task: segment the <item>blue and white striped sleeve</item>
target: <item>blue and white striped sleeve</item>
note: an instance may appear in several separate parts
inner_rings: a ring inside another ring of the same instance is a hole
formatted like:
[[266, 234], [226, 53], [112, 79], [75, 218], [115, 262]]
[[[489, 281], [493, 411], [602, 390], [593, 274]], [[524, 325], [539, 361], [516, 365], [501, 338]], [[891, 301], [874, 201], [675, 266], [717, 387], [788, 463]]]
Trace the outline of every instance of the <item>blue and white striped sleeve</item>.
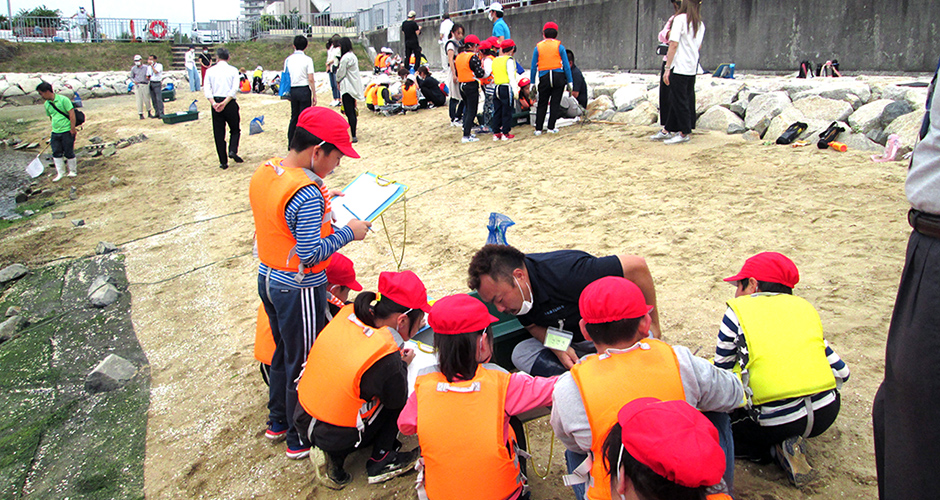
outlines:
[[828, 341], [824, 341], [826, 347], [825, 352], [826, 356], [834, 375], [837, 379], [841, 379], [843, 383], [849, 379], [850, 373], [849, 367], [847, 365], [840, 357], [829, 345]]
[[288, 225], [297, 242], [296, 253], [306, 267], [312, 266], [327, 259], [334, 253], [354, 239], [352, 229], [347, 226], [342, 228], [325, 238], [320, 238], [320, 230], [323, 217], [324, 201], [317, 185], [309, 185], [298, 190], [286, 206], [285, 215]]
[[737, 359], [737, 353], [735, 341], [739, 334], [740, 330], [739, 322], [732, 308], [728, 307], [720, 325], [716, 350], [715, 365], [720, 368], [727, 369], [732, 369]]

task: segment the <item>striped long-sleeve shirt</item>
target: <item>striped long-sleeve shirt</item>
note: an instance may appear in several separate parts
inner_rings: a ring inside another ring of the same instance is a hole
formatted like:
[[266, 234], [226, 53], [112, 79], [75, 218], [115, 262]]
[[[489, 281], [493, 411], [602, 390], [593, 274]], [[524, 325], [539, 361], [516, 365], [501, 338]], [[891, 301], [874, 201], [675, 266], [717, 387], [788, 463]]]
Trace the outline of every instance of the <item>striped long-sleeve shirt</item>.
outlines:
[[[743, 336], [738, 318], [732, 308], [728, 307], [720, 325], [716, 350], [715, 365], [720, 368], [731, 370], [738, 361], [738, 354], [736, 342], [739, 336]], [[806, 416], [806, 409], [802, 397], [784, 399], [763, 404], [758, 407], [759, 412], [758, 421], [760, 425], [765, 426], [781, 425], [795, 421]], [[834, 376], [840, 384], [848, 380], [850, 375], [849, 367], [829, 345], [825, 340], [825, 352]], [[835, 389], [814, 394], [811, 398], [814, 411], [835, 402]]]
[[[285, 207], [285, 218], [289, 228], [297, 243], [296, 252], [305, 267], [311, 267], [324, 260], [354, 239], [352, 229], [347, 226], [337, 230], [331, 235], [325, 238], [319, 237], [324, 211], [328, 205], [328, 201], [317, 185], [313, 184], [299, 189]], [[305, 274], [300, 284], [295, 279], [296, 273], [277, 270], [260, 263], [259, 272], [263, 276], [269, 272], [271, 281], [294, 288], [304, 288], [320, 286], [326, 283], [326, 275], [325, 271]]]

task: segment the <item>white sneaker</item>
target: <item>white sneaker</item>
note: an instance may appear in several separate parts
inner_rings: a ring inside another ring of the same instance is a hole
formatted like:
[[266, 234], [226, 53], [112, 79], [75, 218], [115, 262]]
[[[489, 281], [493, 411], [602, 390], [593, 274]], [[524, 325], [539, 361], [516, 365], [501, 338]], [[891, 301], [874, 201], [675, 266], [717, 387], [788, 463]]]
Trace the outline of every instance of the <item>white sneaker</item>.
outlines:
[[479, 139], [473, 136], [469, 136], [471, 137], [463, 137], [461, 141], [462, 143], [466, 143], [475, 142], [479, 141]]
[[670, 145], [682, 143], [690, 141], [690, 136], [685, 136], [678, 132], [676, 135], [670, 138], [663, 141], [665, 145]]
[[674, 133], [667, 132], [663, 130], [660, 130], [654, 135], [647, 137], [652, 141], [663, 141], [672, 138], [674, 135]]
[[560, 131], [557, 128], [555, 129], [551, 129], [547, 130], [547, 132], [552, 134], [556, 134]]
[[498, 133], [497, 134], [493, 134], [493, 141], [500, 141], [502, 137], [502, 134]]
[[534, 135], [536, 136], [540, 136], [542, 133], [542, 131], [540, 130], [535, 130]]

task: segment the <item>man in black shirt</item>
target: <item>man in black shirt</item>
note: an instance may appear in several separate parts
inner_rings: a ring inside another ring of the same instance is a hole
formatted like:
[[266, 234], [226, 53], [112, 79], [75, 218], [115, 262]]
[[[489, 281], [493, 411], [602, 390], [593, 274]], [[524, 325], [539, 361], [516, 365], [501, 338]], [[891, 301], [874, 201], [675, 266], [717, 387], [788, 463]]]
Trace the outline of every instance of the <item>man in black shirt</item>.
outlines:
[[[513, 362], [517, 368], [533, 375], [546, 376], [561, 374], [575, 364], [583, 355], [595, 352], [593, 344], [582, 336], [579, 325], [581, 318], [578, 303], [581, 292], [589, 284], [604, 276], [621, 276], [633, 282], [641, 289], [648, 304], [656, 306], [655, 289], [650, 271], [643, 258], [629, 255], [613, 255], [599, 258], [578, 250], [563, 250], [545, 253], [525, 254], [509, 245], [486, 245], [472, 257], [468, 272], [468, 284], [471, 289], [477, 290], [481, 299], [494, 305], [498, 311], [514, 315], [533, 337], [518, 344], [512, 353]], [[543, 346], [549, 328], [561, 330], [571, 335], [572, 341], [567, 350], [554, 350]], [[660, 337], [658, 312], [655, 308], [650, 314], [652, 319], [651, 334], [656, 338]]]
[[582, 108], [586, 108], [588, 103], [588, 91], [586, 83], [582, 73], [575, 63], [574, 55], [572, 51], [566, 49], [566, 53], [570, 64], [573, 82], [572, 85], [571, 96], [574, 97]]
[[403, 64], [410, 68], [410, 58], [413, 54], [416, 68], [421, 60], [421, 49], [419, 45], [418, 36], [422, 30], [415, 20], [416, 15], [416, 11], [410, 11], [407, 20], [402, 23], [401, 29], [404, 34], [405, 51], [403, 57]]

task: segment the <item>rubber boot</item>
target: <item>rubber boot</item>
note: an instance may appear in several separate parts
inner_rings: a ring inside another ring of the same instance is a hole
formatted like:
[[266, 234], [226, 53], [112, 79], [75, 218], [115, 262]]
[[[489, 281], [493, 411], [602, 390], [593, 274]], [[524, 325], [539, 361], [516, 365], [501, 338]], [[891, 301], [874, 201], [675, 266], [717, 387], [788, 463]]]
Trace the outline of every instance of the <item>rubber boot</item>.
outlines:
[[53, 158], [57, 174], [53, 181], [53, 182], [57, 182], [63, 178], [66, 174], [65, 159], [63, 158]]
[[68, 174], [69, 177], [77, 177], [77, 158], [67, 158]]

